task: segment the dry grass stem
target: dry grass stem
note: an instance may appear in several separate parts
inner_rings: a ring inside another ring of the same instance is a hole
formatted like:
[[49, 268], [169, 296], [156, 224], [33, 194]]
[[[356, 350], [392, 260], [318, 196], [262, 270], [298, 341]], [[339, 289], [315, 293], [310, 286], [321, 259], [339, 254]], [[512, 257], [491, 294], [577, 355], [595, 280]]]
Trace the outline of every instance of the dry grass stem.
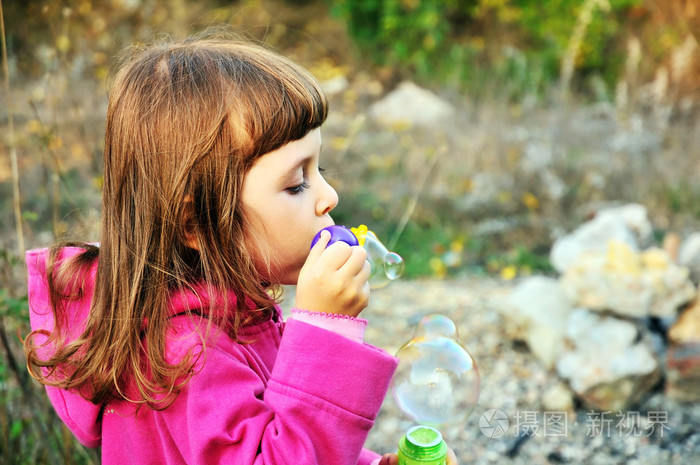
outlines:
[[0, 34], [2, 41], [2, 49], [3, 69], [7, 102], [8, 120], [8, 133], [9, 139], [8, 143], [11, 163], [14, 211], [16, 224], [17, 244], [18, 256], [22, 258], [25, 249], [22, 222], [21, 206], [19, 184], [19, 173], [15, 139], [13, 113], [12, 104], [12, 95], [10, 89], [10, 81], [5, 29], [4, 24], [2, 1], [0, 1]]

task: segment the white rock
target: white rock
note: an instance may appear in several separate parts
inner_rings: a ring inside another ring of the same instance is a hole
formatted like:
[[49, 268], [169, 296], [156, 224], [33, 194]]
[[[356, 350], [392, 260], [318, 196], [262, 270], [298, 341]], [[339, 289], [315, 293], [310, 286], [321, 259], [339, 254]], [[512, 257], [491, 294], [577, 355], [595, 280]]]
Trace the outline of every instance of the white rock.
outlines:
[[561, 289], [574, 305], [598, 311], [610, 311], [622, 316], [641, 318], [652, 316], [663, 318], [676, 318], [677, 309], [694, 298], [696, 290], [689, 278], [688, 269], [675, 264], [664, 250], [653, 247], [642, 252], [633, 249], [623, 242], [612, 241], [607, 244], [607, 251], [585, 251], [567, 269], [560, 280]]
[[549, 387], [542, 395], [542, 405], [545, 411], [554, 412], [568, 412], [574, 410], [572, 392], [564, 383], [560, 382]]
[[633, 203], [620, 206], [603, 209], [596, 214], [597, 217], [612, 216], [621, 218], [625, 224], [633, 233], [637, 242], [640, 247], [648, 247], [653, 241], [653, 226], [648, 217], [648, 210], [642, 205]]
[[660, 375], [659, 365], [652, 350], [643, 340], [637, 340], [638, 328], [631, 322], [597, 314], [584, 309], [577, 309], [572, 312], [568, 322], [567, 341], [570, 346], [556, 362], [556, 368], [559, 375], [568, 381], [575, 393], [591, 406], [602, 410], [609, 409], [623, 408], [641, 397], [658, 379]]
[[535, 276], [526, 279], [515, 288], [507, 299], [507, 303], [503, 308], [505, 315], [518, 329], [532, 352], [549, 368], [553, 367], [556, 357], [560, 354], [563, 347], [564, 337], [568, 319], [572, 304], [562, 291], [557, 280], [541, 276]]
[[621, 218], [610, 215], [605, 215], [593, 219], [583, 224], [572, 233], [556, 240], [553, 245], [550, 255], [550, 260], [554, 268], [561, 273], [565, 272], [578, 258], [582, 253], [593, 251], [605, 251], [610, 240], [615, 240], [623, 242], [636, 250], [638, 246], [633, 234]]
[[323, 89], [326, 94], [330, 96], [336, 95], [341, 93], [345, 91], [349, 86], [349, 82], [345, 76], [338, 76], [327, 80], [321, 83]]
[[385, 124], [406, 123], [419, 126], [433, 126], [443, 123], [455, 114], [455, 110], [453, 106], [433, 93], [410, 82], [402, 82], [397, 88], [389, 93], [382, 99], [371, 106], [369, 110], [370, 116]]
[[678, 260], [679, 264], [688, 268], [689, 268], [692, 278], [696, 283], [700, 281], [700, 232], [696, 232], [691, 234], [686, 238], [682, 242], [678, 252]]
[[646, 208], [638, 204], [628, 204], [618, 207], [612, 207], [598, 211], [593, 219], [583, 224], [569, 235], [561, 237], [554, 242], [550, 255], [550, 260], [554, 268], [561, 273], [565, 272], [567, 268], [575, 262], [578, 256], [587, 251], [604, 251], [607, 247], [607, 243], [611, 240], [622, 241], [635, 250], [652, 242], [653, 227], [649, 220]]

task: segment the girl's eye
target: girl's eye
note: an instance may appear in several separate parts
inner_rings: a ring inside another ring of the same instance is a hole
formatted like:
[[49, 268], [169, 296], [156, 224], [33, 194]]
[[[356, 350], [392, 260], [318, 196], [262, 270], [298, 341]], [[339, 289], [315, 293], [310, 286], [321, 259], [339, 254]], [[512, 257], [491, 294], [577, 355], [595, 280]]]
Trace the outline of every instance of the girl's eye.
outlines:
[[305, 181], [300, 184], [296, 186], [290, 187], [286, 189], [289, 193], [293, 195], [297, 195], [301, 193], [306, 190], [309, 186], [309, 184]]

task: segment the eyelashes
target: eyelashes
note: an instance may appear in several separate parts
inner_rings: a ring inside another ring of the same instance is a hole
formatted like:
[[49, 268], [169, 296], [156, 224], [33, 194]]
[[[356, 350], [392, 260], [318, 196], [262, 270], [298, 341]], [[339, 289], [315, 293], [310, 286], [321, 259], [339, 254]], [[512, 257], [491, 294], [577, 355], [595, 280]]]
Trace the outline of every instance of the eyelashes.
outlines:
[[[292, 195], [296, 195], [300, 194], [306, 190], [311, 186], [309, 184], [305, 179], [302, 183], [285, 189], [288, 192]], [[318, 168], [318, 172], [322, 174], [325, 170], [325, 169], [319, 166]]]
[[286, 189], [290, 194], [295, 195], [301, 194], [303, 192], [307, 189], [309, 188], [309, 183], [305, 181], [300, 184], [295, 186], [290, 187]]

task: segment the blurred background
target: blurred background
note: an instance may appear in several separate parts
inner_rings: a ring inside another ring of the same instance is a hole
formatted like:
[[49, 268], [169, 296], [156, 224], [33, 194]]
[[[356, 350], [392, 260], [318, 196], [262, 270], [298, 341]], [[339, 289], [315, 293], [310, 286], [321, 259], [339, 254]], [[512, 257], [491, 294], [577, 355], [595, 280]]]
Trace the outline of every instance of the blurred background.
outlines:
[[276, 49], [308, 68], [323, 84], [331, 100], [331, 115], [323, 130], [325, 173], [342, 198], [334, 216], [338, 224], [368, 224], [387, 245], [405, 258], [407, 279], [451, 280], [476, 276], [508, 283], [533, 275], [556, 276], [550, 257], [553, 243], [606, 208], [632, 203], [644, 205], [652, 228], [650, 242], [661, 246], [668, 237], [683, 238], [700, 230], [700, 133], [698, 129], [700, 0], [239, 0], [2, 0], [4, 23], [0, 134], [0, 377], [0, 463], [96, 463], [96, 456], [78, 445], [52, 415], [41, 392], [27, 376], [18, 336], [28, 332], [23, 250], [50, 245], [56, 238], [99, 241], [100, 194], [104, 122], [109, 87], [120, 51], [129, 45], [222, 28]]

